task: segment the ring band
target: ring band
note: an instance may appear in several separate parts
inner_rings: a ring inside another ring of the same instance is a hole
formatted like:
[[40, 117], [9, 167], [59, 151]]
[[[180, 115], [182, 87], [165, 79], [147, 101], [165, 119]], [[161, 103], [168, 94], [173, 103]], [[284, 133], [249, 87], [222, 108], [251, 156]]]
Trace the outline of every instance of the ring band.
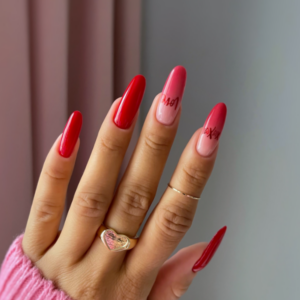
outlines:
[[168, 185], [168, 187], [175, 191], [176, 192], [183, 195], [187, 197], [195, 200], [198, 200], [202, 197], [195, 197], [191, 195], [189, 195], [185, 193], [184, 193], [181, 191], [171, 186], [169, 182]]
[[134, 248], [136, 244], [138, 239], [134, 239], [130, 238], [125, 235], [116, 233], [113, 229], [109, 229], [107, 228], [102, 224], [98, 230], [98, 234], [101, 239], [103, 243], [110, 251], [117, 252], [128, 250]]

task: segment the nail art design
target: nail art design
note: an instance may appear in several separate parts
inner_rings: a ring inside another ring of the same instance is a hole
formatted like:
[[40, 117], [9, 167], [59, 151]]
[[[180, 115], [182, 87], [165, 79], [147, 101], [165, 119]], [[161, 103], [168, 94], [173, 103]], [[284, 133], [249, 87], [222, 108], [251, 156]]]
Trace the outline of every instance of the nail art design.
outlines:
[[182, 98], [184, 91], [186, 80], [186, 69], [182, 66], [176, 66], [169, 75], [162, 91], [161, 98], [157, 108], [156, 115], [157, 120], [161, 123], [165, 125], [171, 125], [173, 122], [181, 105]]
[[221, 243], [225, 235], [227, 228], [225, 225], [224, 227], [219, 230], [207, 246], [199, 259], [194, 265], [192, 269], [193, 272], [197, 272], [201, 270], [206, 267], [214, 255]]
[[208, 116], [204, 124], [197, 146], [197, 150], [200, 155], [205, 156], [209, 156], [213, 152], [217, 145], [223, 129], [226, 118], [227, 110], [225, 103], [218, 103], [212, 110]]
[[218, 140], [221, 133], [221, 132], [216, 129], [216, 127], [212, 128], [207, 128], [209, 127], [205, 128], [204, 129], [204, 134], [211, 139], [215, 139]]
[[122, 97], [121, 101], [117, 110], [114, 117], [114, 123], [120, 128], [124, 129], [128, 129], [131, 125], [136, 114], [138, 110], [144, 94], [146, 83], [144, 76], [140, 75], [136, 75], [132, 80], [125, 91]]
[[60, 143], [59, 152], [60, 155], [67, 158], [67, 157], [71, 156], [72, 153], [78, 139], [81, 130], [82, 124], [82, 114], [78, 111], [74, 111], [71, 115], [68, 120], [63, 131]]

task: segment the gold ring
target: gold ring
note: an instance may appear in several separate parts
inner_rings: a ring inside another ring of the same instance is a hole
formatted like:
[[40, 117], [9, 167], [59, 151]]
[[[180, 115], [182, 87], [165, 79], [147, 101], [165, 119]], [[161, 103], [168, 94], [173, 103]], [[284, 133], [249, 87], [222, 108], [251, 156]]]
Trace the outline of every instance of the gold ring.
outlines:
[[116, 252], [124, 251], [125, 250], [129, 250], [135, 247], [136, 244], [138, 239], [134, 239], [130, 238], [125, 235], [116, 233], [117, 232], [112, 229], [108, 229], [103, 225], [101, 225], [98, 231], [98, 234], [101, 239], [101, 240], [106, 247], [111, 251]]
[[169, 182], [168, 185], [168, 187], [175, 191], [176, 192], [183, 195], [187, 197], [195, 200], [198, 200], [202, 197], [195, 197], [191, 195], [189, 195], [185, 193], [184, 193], [181, 191], [171, 186]]

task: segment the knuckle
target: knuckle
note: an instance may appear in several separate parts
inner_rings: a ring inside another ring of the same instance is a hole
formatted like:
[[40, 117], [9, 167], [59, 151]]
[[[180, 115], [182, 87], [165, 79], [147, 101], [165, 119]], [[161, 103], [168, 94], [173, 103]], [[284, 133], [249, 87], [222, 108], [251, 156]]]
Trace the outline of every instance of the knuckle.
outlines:
[[163, 237], [172, 242], [176, 241], [184, 235], [192, 225], [193, 217], [194, 213], [190, 210], [173, 204], [174, 205], [169, 205], [158, 210], [158, 215], [157, 222]]
[[182, 168], [182, 176], [183, 182], [185, 182], [194, 187], [198, 189], [203, 189], [208, 178], [208, 174], [200, 167], [196, 167], [192, 165], [187, 165]]
[[155, 133], [149, 133], [147, 134], [146, 134], [144, 139], [145, 145], [150, 151], [156, 153], [160, 153], [166, 151], [168, 151], [172, 143], [172, 138], [168, 137], [170, 136], [159, 135]]
[[121, 142], [121, 141], [111, 136], [110, 137], [106, 136], [99, 136], [99, 150], [101, 151], [111, 152], [115, 152], [119, 153], [123, 151], [124, 147]]
[[139, 218], [144, 217], [148, 210], [155, 195], [147, 188], [141, 185], [133, 185], [129, 187], [124, 187], [123, 192], [122, 190], [120, 194], [121, 196], [120, 200], [121, 205], [121, 209], [124, 214], [129, 215], [130, 218]]
[[188, 286], [183, 286], [182, 283], [175, 283], [171, 285], [171, 292], [175, 300], [176, 299], [180, 299], [185, 293], [188, 289]]
[[99, 218], [103, 217], [106, 211], [109, 204], [109, 200], [107, 196], [103, 194], [99, 193], [85, 192], [80, 192], [76, 195], [74, 203], [77, 213], [81, 216], [91, 218]]
[[39, 222], [47, 223], [51, 223], [52, 221], [56, 220], [61, 217], [61, 213], [63, 209], [63, 205], [61, 204], [55, 203], [53, 200], [49, 199], [35, 199], [34, 210], [35, 210], [35, 214]]
[[43, 172], [43, 174], [44, 176], [49, 178], [50, 180], [59, 182], [60, 181], [67, 181], [69, 178], [69, 173], [67, 169], [62, 165], [51, 165], [53, 166], [48, 166]]

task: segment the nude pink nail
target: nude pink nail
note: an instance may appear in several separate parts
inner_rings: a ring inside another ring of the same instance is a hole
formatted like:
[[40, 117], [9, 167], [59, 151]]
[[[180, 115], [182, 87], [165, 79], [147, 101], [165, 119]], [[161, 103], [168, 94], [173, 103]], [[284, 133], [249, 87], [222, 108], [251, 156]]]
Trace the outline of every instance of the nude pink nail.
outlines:
[[218, 144], [226, 119], [227, 109], [226, 105], [223, 103], [218, 103], [212, 110], [208, 116], [205, 122], [200, 135], [197, 146], [197, 150], [200, 155], [205, 156], [209, 156], [214, 150]]
[[157, 108], [156, 115], [157, 120], [161, 123], [165, 125], [171, 125], [175, 118], [181, 105], [182, 98], [184, 91], [186, 80], [186, 69], [182, 66], [176, 66], [169, 75], [162, 91], [161, 97]]

